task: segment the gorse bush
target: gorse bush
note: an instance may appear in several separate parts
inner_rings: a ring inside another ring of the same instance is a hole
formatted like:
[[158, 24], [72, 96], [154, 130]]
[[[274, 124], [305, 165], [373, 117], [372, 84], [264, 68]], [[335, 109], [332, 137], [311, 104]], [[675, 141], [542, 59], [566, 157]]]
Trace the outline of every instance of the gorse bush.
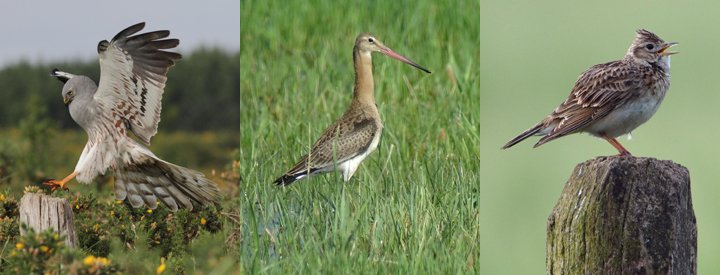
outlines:
[[[0, 271], [23, 274], [36, 273], [107, 274], [123, 271], [125, 267], [120, 265], [113, 257], [125, 253], [138, 253], [149, 256], [152, 265], [177, 272], [184, 271], [183, 261], [192, 253], [191, 244], [204, 234], [216, 234], [221, 232], [223, 228], [222, 208], [214, 206], [194, 209], [190, 211], [184, 209], [173, 213], [163, 206], [158, 206], [157, 210], [143, 209], [135, 209], [123, 201], [100, 202], [92, 193], [85, 195], [72, 194], [67, 192], [54, 193], [67, 199], [73, 209], [78, 248], [72, 249], [66, 247], [64, 237], [51, 230], [37, 233], [26, 227], [27, 234], [20, 236], [18, 221], [19, 216], [17, 200], [5, 191], [0, 196], [0, 241], [14, 247], [3, 251], [1, 257]], [[28, 187], [25, 192], [44, 192], [39, 187]], [[129, 272], [135, 272], [138, 267], [130, 267]]]

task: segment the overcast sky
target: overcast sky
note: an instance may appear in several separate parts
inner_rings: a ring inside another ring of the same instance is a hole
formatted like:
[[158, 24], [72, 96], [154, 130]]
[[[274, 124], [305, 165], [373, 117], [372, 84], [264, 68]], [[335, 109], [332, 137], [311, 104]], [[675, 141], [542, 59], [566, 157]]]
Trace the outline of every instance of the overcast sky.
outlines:
[[142, 21], [147, 22], [143, 32], [166, 29], [171, 31], [171, 37], [180, 39], [179, 52], [186, 53], [201, 46], [217, 46], [235, 51], [239, 49], [239, 5], [239, 0], [193, 1], [184, 1], [154, 0], [150, 1], [134, 0], [115, 1], [89, 0], [71, 0], [67, 1], [1, 1], [0, 6], [0, 67], [23, 60], [34, 62], [64, 61], [79, 58], [88, 60], [97, 56], [96, 47], [98, 42], [105, 39], [109, 40], [117, 33], [126, 27]]

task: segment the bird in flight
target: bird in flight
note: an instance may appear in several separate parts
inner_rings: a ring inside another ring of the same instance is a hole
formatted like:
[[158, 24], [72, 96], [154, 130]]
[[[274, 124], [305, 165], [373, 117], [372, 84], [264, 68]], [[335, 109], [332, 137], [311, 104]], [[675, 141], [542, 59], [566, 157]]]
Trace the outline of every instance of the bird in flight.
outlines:
[[[181, 208], [193, 209], [193, 205], [205, 206], [218, 202], [219, 192], [216, 184], [206, 178], [202, 173], [167, 162], [157, 157], [146, 147], [157, 131], [161, 110], [161, 99], [167, 79], [167, 71], [182, 55], [164, 50], [177, 47], [179, 39], [167, 39], [169, 31], [165, 30], [136, 34], [145, 27], [144, 21], [124, 29], [109, 41], [100, 41], [97, 47], [101, 70], [99, 85], [87, 76], [73, 74], [54, 69], [50, 74], [63, 82], [62, 97], [73, 120], [87, 132], [88, 141], [73, 172], [61, 180], [50, 179], [43, 183], [54, 188], [67, 189], [66, 183], [74, 178], [83, 183], [90, 183], [98, 174], [105, 174], [108, 168], [114, 172], [116, 200], [127, 200], [135, 208], [145, 206], [154, 210], [159, 199], [173, 212]], [[131, 131], [139, 142], [129, 136]]]

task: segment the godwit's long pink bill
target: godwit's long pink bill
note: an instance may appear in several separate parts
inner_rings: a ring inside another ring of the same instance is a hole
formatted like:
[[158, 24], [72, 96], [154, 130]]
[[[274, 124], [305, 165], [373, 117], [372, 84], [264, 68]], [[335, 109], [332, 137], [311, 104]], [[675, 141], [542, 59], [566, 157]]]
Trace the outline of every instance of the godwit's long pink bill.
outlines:
[[388, 56], [401, 61], [412, 66], [421, 70], [427, 73], [431, 73], [431, 72], [413, 61], [408, 58], [401, 55], [386, 47], [380, 49], [380, 52]]

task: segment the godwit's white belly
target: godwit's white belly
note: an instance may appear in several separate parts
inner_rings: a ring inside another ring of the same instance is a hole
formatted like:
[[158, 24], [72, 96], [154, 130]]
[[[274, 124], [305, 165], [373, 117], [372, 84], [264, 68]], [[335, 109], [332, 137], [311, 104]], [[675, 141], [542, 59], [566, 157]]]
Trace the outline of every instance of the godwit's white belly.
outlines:
[[372, 140], [371, 143], [366, 151], [353, 158], [349, 159], [346, 161], [338, 165], [338, 167], [343, 173], [343, 181], [349, 181], [352, 176], [355, 172], [363, 160], [371, 153], [376, 149], [379, 143], [382, 131], [382, 128], [379, 128]]

